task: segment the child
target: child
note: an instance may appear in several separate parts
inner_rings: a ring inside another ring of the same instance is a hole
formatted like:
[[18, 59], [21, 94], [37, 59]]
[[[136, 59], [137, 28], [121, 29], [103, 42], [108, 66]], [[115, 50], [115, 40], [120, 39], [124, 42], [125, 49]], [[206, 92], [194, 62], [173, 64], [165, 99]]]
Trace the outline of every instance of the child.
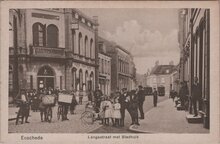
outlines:
[[119, 102], [118, 97], [117, 97], [113, 100], [115, 100], [115, 102], [113, 106], [113, 116], [114, 122], [113, 126], [119, 127], [117, 126], [119, 126], [120, 118], [121, 120], [121, 115], [120, 110], [121, 106]]
[[99, 116], [102, 122], [100, 123], [103, 124], [104, 124], [105, 116], [105, 110], [106, 102], [104, 96], [103, 97], [102, 95], [101, 100], [99, 111]]
[[108, 125], [109, 125], [109, 120], [112, 116], [112, 104], [109, 98], [110, 97], [106, 97], [105, 104], [105, 124]]

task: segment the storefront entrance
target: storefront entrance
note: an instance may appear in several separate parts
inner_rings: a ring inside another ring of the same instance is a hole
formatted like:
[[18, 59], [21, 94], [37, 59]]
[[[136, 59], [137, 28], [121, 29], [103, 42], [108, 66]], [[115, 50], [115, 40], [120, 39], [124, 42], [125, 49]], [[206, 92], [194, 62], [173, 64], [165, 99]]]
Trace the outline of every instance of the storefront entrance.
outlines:
[[46, 89], [44, 88], [48, 89], [50, 88], [54, 89], [54, 73], [52, 69], [52, 68], [49, 67], [49, 66], [45, 66], [41, 68], [38, 73], [37, 80], [38, 85], [38, 89]]

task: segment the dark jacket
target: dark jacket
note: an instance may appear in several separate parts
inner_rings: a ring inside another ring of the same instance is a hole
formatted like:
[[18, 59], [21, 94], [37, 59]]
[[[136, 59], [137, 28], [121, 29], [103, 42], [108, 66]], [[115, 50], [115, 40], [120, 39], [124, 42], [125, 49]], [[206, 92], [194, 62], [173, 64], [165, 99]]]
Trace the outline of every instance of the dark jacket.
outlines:
[[137, 93], [139, 103], [140, 102], [144, 102], [145, 100], [145, 95], [143, 90], [139, 90]]
[[199, 84], [193, 84], [192, 89], [192, 99], [199, 99], [201, 96], [201, 92], [199, 86]]
[[121, 106], [121, 109], [124, 109], [128, 107], [129, 103], [130, 102], [126, 100], [128, 96], [129, 97], [130, 97], [128, 93], [127, 92], [122, 94], [121, 94], [119, 98], [119, 102]]

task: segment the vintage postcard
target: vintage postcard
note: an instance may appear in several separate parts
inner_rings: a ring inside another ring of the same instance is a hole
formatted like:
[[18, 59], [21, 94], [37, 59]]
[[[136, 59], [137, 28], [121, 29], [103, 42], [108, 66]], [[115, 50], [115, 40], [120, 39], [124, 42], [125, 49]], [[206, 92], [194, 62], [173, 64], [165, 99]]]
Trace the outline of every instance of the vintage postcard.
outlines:
[[1, 112], [1, 143], [123, 143], [171, 143], [175, 144], [194, 143], [204, 144], [209, 143], [218, 143], [219, 137], [219, 29], [219, 9], [217, 1], [190, 2], [178, 1], [167, 2], [131, 1], [112, 2], [94, 1], [75, 2], [65, 1], [19, 1], [1, 2]]

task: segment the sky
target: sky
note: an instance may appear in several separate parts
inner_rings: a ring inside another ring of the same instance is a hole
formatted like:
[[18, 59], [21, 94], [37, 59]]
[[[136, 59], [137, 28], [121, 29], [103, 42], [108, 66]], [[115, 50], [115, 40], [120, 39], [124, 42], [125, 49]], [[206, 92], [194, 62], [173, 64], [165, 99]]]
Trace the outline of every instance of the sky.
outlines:
[[178, 9], [149, 9], [120, 8], [110, 9], [103, 8], [98, 9], [80, 9], [83, 13], [91, 17], [94, 16], [98, 16], [99, 28], [99, 35], [107, 40], [114, 41], [121, 46], [131, 52], [134, 58], [134, 62], [137, 70], [137, 73], [142, 74], [146, 74], [147, 70], [152, 68], [157, 60], [159, 60], [159, 64], [169, 64], [170, 60], [174, 62], [174, 64], [178, 64], [180, 54], [178, 40]]

